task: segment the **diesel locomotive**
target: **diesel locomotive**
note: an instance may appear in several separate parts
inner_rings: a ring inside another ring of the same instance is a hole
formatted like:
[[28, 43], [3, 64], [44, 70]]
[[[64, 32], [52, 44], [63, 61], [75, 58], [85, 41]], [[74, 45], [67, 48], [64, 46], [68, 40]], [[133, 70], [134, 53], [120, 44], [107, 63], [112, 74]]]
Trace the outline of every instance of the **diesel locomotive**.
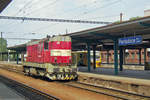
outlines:
[[71, 59], [76, 59], [74, 54], [73, 56], [72, 53], [71, 38], [68, 36], [55, 36], [47, 38], [46, 38], [39, 40], [27, 42], [27, 54], [26, 61], [23, 63], [24, 73], [28, 75], [34, 75], [46, 77], [50, 79], [51, 80], [77, 80], [78, 77], [77, 72], [77, 64]]

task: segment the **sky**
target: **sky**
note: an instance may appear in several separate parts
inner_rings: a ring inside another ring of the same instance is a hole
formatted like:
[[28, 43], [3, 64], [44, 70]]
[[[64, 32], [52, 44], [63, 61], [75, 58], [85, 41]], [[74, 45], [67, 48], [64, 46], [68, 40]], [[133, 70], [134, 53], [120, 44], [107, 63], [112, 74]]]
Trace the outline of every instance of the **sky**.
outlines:
[[[7, 7], [0, 15], [6, 16], [10, 16], [31, 17], [45, 18], [72, 19], [76, 19], [94, 21], [99, 21], [114, 22], [119, 20], [120, 13], [123, 13], [123, 19], [124, 21], [130, 19], [128, 18], [139, 16], [143, 17], [144, 15], [144, 10], [150, 9], [150, 4], [149, 0], [12, 0], [12, 1]], [[31, 39], [40, 39], [45, 37], [48, 35], [56, 35], [70, 33], [92, 28], [103, 26], [106, 24], [96, 24], [98, 25], [93, 24], [71, 23], [49, 22], [27, 21], [8, 20], [0, 19], [0, 32], [2, 32], [5, 39], [7, 39], [8, 47], [16, 45], [25, 43]]]

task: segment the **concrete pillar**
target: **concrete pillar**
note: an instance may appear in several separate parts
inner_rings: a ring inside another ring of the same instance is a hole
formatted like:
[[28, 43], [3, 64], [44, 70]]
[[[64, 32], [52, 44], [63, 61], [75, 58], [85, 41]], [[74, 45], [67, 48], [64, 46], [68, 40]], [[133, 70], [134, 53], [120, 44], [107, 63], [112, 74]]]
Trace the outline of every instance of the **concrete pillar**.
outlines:
[[96, 45], [93, 45], [93, 68], [96, 69]]
[[139, 65], [141, 65], [141, 47], [139, 50]]
[[146, 49], [148, 48], [144, 48], [144, 66], [146, 61], [147, 61], [146, 58]]
[[124, 48], [120, 47], [120, 51], [119, 56], [120, 64], [119, 62], [120, 66], [120, 71], [123, 71], [123, 49]]
[[90, 73], [91, 69], [90, 66], [91, 62], [90, 51], [90, 43], [87, 43], [87, 48], [88, 54], [87, 52], [88, 62], [88, 70]]
[[19, 53], [17, 52], [16, 51], [17, 55], [17, 63], [16, 61], [17, 65], [19, 61]]
[[114, 41], [114, 63], [115, 71], [115, 75], [118, 75], [118, 40], [116, 38]]
[[21, 55], [21, 61], [23, 64], [24, 60], [24, 52], [22, 52]]
[[125, 53], [126, 49], [124, 47], [123, 52], [123, 64], [126, 64], [126, 51]]
[[10, 60], [10, 53], [9, 55], [10, 50], [8, 50], [8, 56], [7, 54], [8, 58], [8, 63]]

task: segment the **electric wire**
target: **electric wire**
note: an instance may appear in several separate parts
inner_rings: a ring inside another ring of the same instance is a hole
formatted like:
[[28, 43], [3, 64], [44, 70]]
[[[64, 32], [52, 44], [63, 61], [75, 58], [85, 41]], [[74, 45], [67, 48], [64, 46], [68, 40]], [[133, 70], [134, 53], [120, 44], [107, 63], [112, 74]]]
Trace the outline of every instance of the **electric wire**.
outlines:
[[[120, 0], [117, 0], [106, 5], [104, 5], [100, 7], [99, 8], [105, 8], [105, 6], [108, 6], [110, 4], [112, 5], [117, 3], [120, 2]], [[41, 30], [41, 29], [43, 30], [44, 29], [46, 28], [49, 27], [49, 25], [41, 28], [39, 28], [37, 30]], [[87, 20], [87, 19], [95, 19], [95, 18], [98, 18], [98, 17], [94, 17], [94, 18], [91, 17], [91, 18], [84, 18], [84, 20]], [[80, 17], [85, 15], [85, 13], [82, 14], [82, 15], [80, 14], [76, 16], [80, 16]], [[104, 16], [104, 18], [108, 17], [108, 16]], [[54, 26], [58, 25], [58, 24], [54, 24]], [[52, 27], [52, 25], [50, 25], [50, 27]], [[85, 6], [85, 5], [82, 5], [82, 6]], [[98, 8], [95, 8], [95, 9], [98, 9]], [[66, 14], [66, 12], [64, 14]], [[112, 16], [110, 16], [111, 18]], [[33, 30], [36, 31], [36, 30]], [[42, 28], [44, 28], [42, 29]], [[87, 14], [87, 13], [86, 13]], [[100, 18], [100, 17], [99, 17]]]
[[51, 6], [55, 4], [59, 1], [61, 0], [55, 0], [55, 1], [45, 4], [47, 5], [41, 6], [41, 7], [34, 10], [26, 14], [26, 16], [27, 16], [36, 12], [36, 11], [40, 11], [38, 10]]
[[[25, 5], [19, 9], [19, 10], [14, 14], [12, 16], [15, 16], [17, 15], [20, 13], [30, 4], [33, 3], [35, 0], [30, 0], [30, 1], [28, 1], [27, 3], [25, 3]], [[13, 26], [14, 24], [13, 22], [11, 22], [2, 26], [10, 26], [10, 27]], [[11, 25], [11, 26], [10, 25]]]
[[12, 16], [15, 16], [19, 14], [20, 12], [25, 11], [23, 10], [35, 0], [31, 0], [25, 4], [22, 8], [17, 11], [19, 12], [17, 12]]
[[21, 11], [21, 10], [20, 9], [20, 11]]
[[[32, 0], [28, 2], [15, 14], [13, 15], [15, 16], [24, 10], [26, 6], [27, 7], [29, 4], [33, 3], [34, 0]], [[12, 23], [9, 23], [4, 26], [9, 26], [9, 27], [16, 26]], [[56, 3], [56, 2], [60, 0], [56, 0], [53, 2], [49, 2], [51, 3], [46, 4], [47, 6], [51, 4], [51, 5]], [[43, 6], [39, 8], [45, 8]], [[24, 21], [20, 22], [23, 23], [23, 22]], [[31, 13], [32, 13], [32, 12], [31, 11]], [[12, 26], [10, 26], [10, 25], [11, 25]]]

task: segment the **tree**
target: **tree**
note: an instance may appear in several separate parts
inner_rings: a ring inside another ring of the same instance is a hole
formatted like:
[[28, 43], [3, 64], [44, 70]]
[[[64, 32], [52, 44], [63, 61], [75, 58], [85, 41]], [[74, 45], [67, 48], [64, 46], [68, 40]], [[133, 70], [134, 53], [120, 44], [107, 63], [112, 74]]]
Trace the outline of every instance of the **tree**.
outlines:
[[130, 20], [135, 20], [141, 18], [140, 16], [135, 16], [137, 17], [132, 17], [128, 19]]
[[0, 52], [7, 52], [7, 40], [3, 39], [5, 38], [0, 38]]

